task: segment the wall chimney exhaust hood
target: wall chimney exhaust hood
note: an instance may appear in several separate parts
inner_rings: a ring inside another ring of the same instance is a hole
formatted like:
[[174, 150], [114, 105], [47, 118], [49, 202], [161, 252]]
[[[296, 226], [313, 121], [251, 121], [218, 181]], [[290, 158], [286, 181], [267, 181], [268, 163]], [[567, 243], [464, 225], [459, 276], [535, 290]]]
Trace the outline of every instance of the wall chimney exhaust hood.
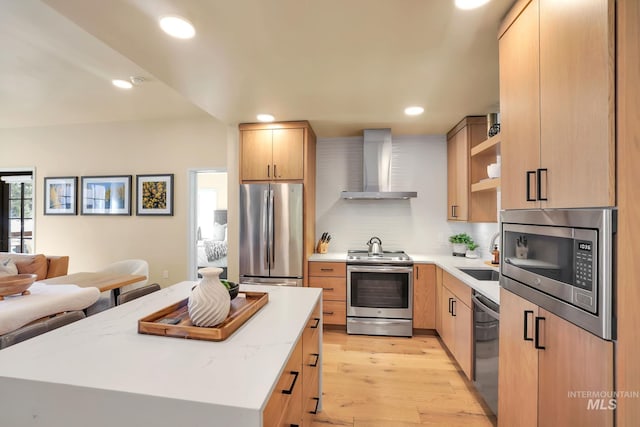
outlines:
[[347, 199], [407, 199], [417, 197], [417, 192], [413, 191], [390, 191], [391, 160], [392, 158], [392, 140], [390, 127], [382, 129], [364, 129], [363, 162], [363, 183], [364, 187], [362, 191], [343, 191], [340, 198]]

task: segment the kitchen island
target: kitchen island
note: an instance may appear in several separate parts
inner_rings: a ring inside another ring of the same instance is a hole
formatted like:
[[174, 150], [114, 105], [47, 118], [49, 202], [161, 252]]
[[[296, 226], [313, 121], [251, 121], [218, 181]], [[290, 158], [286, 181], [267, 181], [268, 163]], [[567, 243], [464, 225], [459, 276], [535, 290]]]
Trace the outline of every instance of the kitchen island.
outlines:
[[194, 282], [182, 282], [175, 285], [0, 351], [0, 425], [13, 427], [28, 426], [69, 427], [90, 425], [94, 427], [121, 426], [261, 426], [263, 412], [289, 358], [302, 336], [310, 317], [321, 300], [321, 289], [269, 286], [241, 285], [241, 291], [269, 292], [269, 302], [229, 338], [220, 342], [202, 341], [141, 334], [137, 333], [137, 321], [143, 317], [188, 297]]

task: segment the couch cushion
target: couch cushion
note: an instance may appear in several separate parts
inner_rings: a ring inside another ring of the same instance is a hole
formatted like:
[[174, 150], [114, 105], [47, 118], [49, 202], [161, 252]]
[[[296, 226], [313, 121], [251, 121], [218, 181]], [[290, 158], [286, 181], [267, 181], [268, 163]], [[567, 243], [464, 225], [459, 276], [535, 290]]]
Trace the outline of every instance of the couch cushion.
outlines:
[[18, 270], [17, 267], [12, 259], [8, 257], [0, 257], [0, 276], [3, 276], [14, 275], [18, 274]]
[[18, 258], [14, 259], [15, 264], [17, 267], [19, 274], [37, 274], [37, 280], [43, 280], [47, 278], [47, 268], [48, 270], [47, 258], [42, 254], [38, 254], [36, 255], [22, 256]]

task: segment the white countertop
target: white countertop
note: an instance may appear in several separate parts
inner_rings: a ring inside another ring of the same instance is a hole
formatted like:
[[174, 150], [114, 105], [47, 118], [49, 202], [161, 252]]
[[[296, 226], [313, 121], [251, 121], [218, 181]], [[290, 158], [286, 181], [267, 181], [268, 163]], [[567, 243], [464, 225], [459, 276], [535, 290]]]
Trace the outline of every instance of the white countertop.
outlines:
[[240, 289], [269, 292], [269, 302], [229, 338], [220, 342], [203, 341], [138, 334], [137, 320], [187, 297], [194, 282], [182, 282], [157, 292], [7, 348], [0, 352], [0, 415], [3, 425], [20, 426], [44, 425], [48, 427], [77, 426], [148, 425], [163, 426], [190, 425], [209, 425], [214, 418], [216, 425], [260, 426], [261, 412], [316, 303], [321, 301], [321, 289], [312, 288], [242, 285]]
[[[424, 263], [435, 264], [475, 290], [481, 293], [493, 301], [499, 304], [499, 294], [500, 287], [498, 281], [480, 281], [459, 270], [458, 267], [467, 268], [481, 268], [492, 269], [499, 271], [498, 267], [490, 266], [484, 263], [484, 260], [442, 255], [432, 255], [408, 253], [415, 263]], [[314, 253], [309, 257], [309, 261], [340, 262], [346, 262], [347, 253], [343, 252], [330, 252], [332, 253], [322, 254]]]

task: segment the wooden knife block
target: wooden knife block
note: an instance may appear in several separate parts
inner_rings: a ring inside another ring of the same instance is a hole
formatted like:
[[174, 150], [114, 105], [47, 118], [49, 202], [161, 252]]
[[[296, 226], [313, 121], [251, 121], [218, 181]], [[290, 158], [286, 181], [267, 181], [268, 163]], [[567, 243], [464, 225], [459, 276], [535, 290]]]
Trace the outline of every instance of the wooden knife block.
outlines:
[[316, 250], [317, 253], [324, 254], [328, 252], [328, 249], [329, 243], [327, 242], [318, 241], [317, 245]]

